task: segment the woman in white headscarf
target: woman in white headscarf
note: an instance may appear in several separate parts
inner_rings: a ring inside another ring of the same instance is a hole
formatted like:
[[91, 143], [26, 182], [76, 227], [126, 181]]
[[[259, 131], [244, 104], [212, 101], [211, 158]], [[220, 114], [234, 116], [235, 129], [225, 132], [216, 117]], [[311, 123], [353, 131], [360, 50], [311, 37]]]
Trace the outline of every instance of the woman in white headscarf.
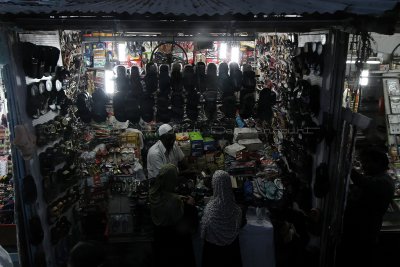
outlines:
[[242, 213], [240, 207], [236, 204], [232, 190], [232, 186], [229, 174], [221, 170], [217, 170], [214, 174], [212, 179], [213, 195], [205, 208], [201, 224], [201, 235], [204, 240], [202, 263], [202, 267], [212, 267], [216, 266], [221, 267], [227, 266], [232, 267], [238, 267], [242, 266], [240, 252], [239, 241], [238, 237], [242, 219]]

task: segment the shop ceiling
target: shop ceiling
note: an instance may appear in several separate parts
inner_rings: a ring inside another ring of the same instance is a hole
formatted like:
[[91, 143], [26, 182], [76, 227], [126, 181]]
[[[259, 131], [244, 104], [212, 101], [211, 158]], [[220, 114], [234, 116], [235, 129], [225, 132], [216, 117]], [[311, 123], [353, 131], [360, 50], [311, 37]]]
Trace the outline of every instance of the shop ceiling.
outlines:
[[2, 0], [0, 4], [0, 19], [4, 25], [15, 25], [24, 29], [39, 30], [64, 29], [72, 29], [102, 31], [106, 30], [115, 31], [145, 31], [154, 30], [172, 33], [177, 31], [186, 33], [215, 31], [222, 32], [281, 31], [306, 31], [322, 29], [335, 26], [347, 29], [356, 27], [365, 30], [386, 33], [394, 32], [400, 8], [399, 1], [395, 0], [264, 0], [158, 0], [151, 1], [137, 0], [126, 1], [122, 0], [103, 1], [99, 0], [46, 0], [14, 1]]

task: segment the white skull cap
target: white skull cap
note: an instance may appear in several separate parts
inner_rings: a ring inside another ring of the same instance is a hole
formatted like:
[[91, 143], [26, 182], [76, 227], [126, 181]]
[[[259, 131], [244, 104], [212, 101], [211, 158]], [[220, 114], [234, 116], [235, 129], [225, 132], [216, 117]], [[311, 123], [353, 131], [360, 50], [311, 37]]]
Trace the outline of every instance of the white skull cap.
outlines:
[[164, 124], [160, 126], [158, 130], [158, 135], [161, 136], [169, 132], [173, 129], [171, 125], [167, 124]]

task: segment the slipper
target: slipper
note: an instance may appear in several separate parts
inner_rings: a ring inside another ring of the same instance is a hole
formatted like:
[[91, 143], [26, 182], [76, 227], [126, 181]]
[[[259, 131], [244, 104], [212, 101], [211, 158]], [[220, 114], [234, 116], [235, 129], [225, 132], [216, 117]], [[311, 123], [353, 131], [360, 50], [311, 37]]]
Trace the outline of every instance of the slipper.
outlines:
[[148, 94], [146, 94], [142, 96], [141, 101], [140, 111], [141, 117], [145, 122], [150, 122], [154, 120], [154, 103], [155, 105], [154, 97]]
[[250, 90], [255, 90], [256, 86], [255, 72], [251, 70], [251, 66], [247, 64], [245, 66], [244, 64], [243, 79], [243, 88]]
[[196, 65], [195, 73], [196, 79], [196, 87], [199, 92], [202, 93], [206, 90], [206, 66], [204, 62], [198, 62]]
[[216, 64], [212, 63], [209, 63], [207, 66], [206, 86], [206, 90], [213, 91], [217, 91], [218, 89], [218, 81], [217, 72], [217, 68]]
[[225, 79], [229, 78], [229, 67], [227, 63], [223, 62], [221, 63], [220, 64], [218, 68], [218, 75], [220, 79]]
[[183, 80], [181, 71], [182, 67], [182, 65], [181, 64], [176, 62], [172, 65], [171, 80], [170, 79], [171, 87], [172, 91], [177, 93], [181, 93], [183, 89]]
[[38, 48], [35, 44], [28, 42], [23, 42], [19, 43], [19, 50], [21, 54], [23, 61], [23, 69], [25, 73], [25, 75], [32, 78], [36, 78], [38, 75], [38, 67], [39, 53]]
[[189, 109], [189, 111], [187, 108], [186, 113], [188, 118], [192, 121], [197, 121], [199, 113], [198, 110], [193, 109]]
[[252, 114], [255, 112], [253, 112], [255, 104], [255, 100], [254, 95], [253, 93], [248, 93], [243, 97], [243, 101], [241, 103], [240, 114], [241, 118], [245, 119], [249, 118], [254, 115]]
[[220, 91], [222, 92], [222, 98], [224, 98], [228, 96], [233, 96], [234, 94], [234, 90], [231, 79], [230, 78], [228, 72], [229, 71], [228, 64], [223, 62], [219, 66], [218, 86]]
[[94, 93], [93, 91], [92, 98], [92, 107], [91, 111], [92, 118], [95, 122], [100, 123], [106, 121], [108, 114], [106, 109], [106, 105], [108, 101], [108, 99], [106, 93], [101, 89], [96, 89]]
[[216, 117], [216, 113], [217, 109], [216, 102], [218, 93], [215, 91], [207, 91], [203, 94], [205, 101], [204, 108], [207, 119], [210, 120], [214, 119]]
[[242, 86], [243, 75], [241, 69], [240, 71], [239, 65], [235, 62], [231, 62], [229, 65], [230, 78], [234, 91], [240, 91]]
[[244, 104], [244, 97], [248, 94], [253, 94], [254, 96], [254, 89], [250, 89], [242, 88], [241, 92], [240, 90], [240, 95], [239, 100], [241, 108]]
[[263, 121], [269, 122], [271, 121], [273, 116], [273, 112], [272, 108], [276, 103], [276, 96], [275, 92], [268, 88], [265, 88], [260, 91], [259, 96], [257, 107], [257, 113], [256, 111], [257, 118]]
[[120, 122], [126, 122], [127, 120], [127, 115], [125, 112], [125, 105], [126, 93], [121, 91], [117, 91], [113, 96], [113, 109], [114, 117]]
[[168, 97], [163, 96], [159, 96], [157, 99], [157, 109], [168, 109], [169, 105], [170, 105], [170, 101], [169, 101]]
[[130, 78], [131, 88], [135, 96], [141, 96], [143, 92], [143, 89], [142, 80], [140, 76], [139, 67], [135, 66], [132, 66], [131, 69], [130, 74]]
[[48, 73], [49, 73], [48, 77], [49, 76], [55, 73], [55, 72], [60, 55], [60, 51], [59, 49], [55, 47], [49, 46], [48, 49], [48, 56], [45, 62], [45, 74]]
[[125, 95], [124, 108], [125, 106], [125, 117], [132, 123], [138, 123], [140, 120], [140, 115], [139, 100], [137, 96], [132, 90]]
[[184, 103], [184, 99], [182, 94], [178, 93], [173, 93], [171, 97], [171, 103], [173, 107], [183, 107]]
[[34, 83], [27, 86], [27, 92], [26, 111], [28, 115], [28, 116], [34, 119], [40, 117], [41, 113], [40, 114], [41, 104], [41, 100], [38, 83]]
[[60, 115], [64, 116], [68, 114], [68, 109], [72, 104], [72, 100], [67, 97], [64, 90], [60, 90], [62, 91], [57, 92], [57, 100], [56, 105], [58, 110], [60, 110]]
[[187, 95], [186, 105], [186, 109], [188, 109], [197, 110], [200, 102], [200, 97], [198, 93], [194, 91]]
[[146, 66], [146, 74], [144, 80], [145, 80], [146, 90], [147, 93], [150, 94], [154, 93], [157, 90], [158, 86], [157, 67], [155, 63], [148, 63]]
[[116, 91], [121, 92], [127, 92], [130, 90], [129, 79], [126, 74], [126, 68], [123, 66], [117, 66], [116, 70], [117, 76], [115, 79], [116, 89]]
[[90, 122], [92, 117], [90, 107], [91, 109], [91, 99], [88, 93], [84, 92], [77, 94], [77, 99], [76, 103], [77, 109], [78, 107], [77, 115], [83, 122], [88, 123]]
[[186, 92], [192, 92], [195, 90], [196, 82], [195, 78], [194, 69], [192, 65], [187, 65], [184, 67], [183, 76], [183, 85]]
[[157, 104], [156, 121], [159, 122], [168, 123], [171, 119], [171, 111], [169, 108], [169, 99], [166, 97], [158, 97], [157, 100]]
[[50, 90], [47, 90], [48, 104], [49, 109], [53, 111], [57, 111], [57, 93], [61, 91], [62, 86], [60, 81], [55, 79], [54, 79], [50, 81], [51, 85], [51, 87], [49, 83], [46, 83], [46, 89], [50, 88]]
[[48, 96], [45, 83], [44, 81], [40, 81], [38, 85], [39, 90], [40, 108], [40, 114], [43, 115], [47, 113], [49, 109], [48, 104]]
[[171, 112], [172, 112], [171, 117], [174, 120], [178, 121], [182, 121], [184, 116], [184, 108], [182, 107], [172, 107]]
[[179, 121], [180, 121], [183, 119], [184, 113], [184, 99], [182, 94], [180, 93], [173, 93], [171, 97], [172, 115], [172, 119]]
[[222, 101], [222, 105], [221, 110], [225, 116], [225, 117], [230, 118], [234, 118], [236, 114], [236, 97], [234, 96], [227, 96], [229, 97], [224, 97]]

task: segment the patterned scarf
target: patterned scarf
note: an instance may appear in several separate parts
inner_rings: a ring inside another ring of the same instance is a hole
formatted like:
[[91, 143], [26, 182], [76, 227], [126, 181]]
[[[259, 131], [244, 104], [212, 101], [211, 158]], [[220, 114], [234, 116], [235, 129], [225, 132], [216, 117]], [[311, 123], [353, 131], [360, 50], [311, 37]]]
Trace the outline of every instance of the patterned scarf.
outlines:
[[221, 246], [229, 245], [233, 242], [239, 233], [241, 221], [241, 208], [235, 203], [230, 177], [228, 173], [218, 169], [214, 174], [212, 180], [213, 196], [208, 203], [205, 208], [201, 226], [201, 237], [211, 243]]
[[179, 221], [183, 215], [184, 205], [178, 194], [173, 193], [178, 182], [178, 177], [177, 168], [172, 164], [166, 164], [161, 167], [159, 174], [156, 178], [154, 185], [150, 189], [149, 194], [149, 198], [151, 206], [151, 213], [152, 219], [155, 225], [160, 226], [164, 226], [173, 225]]

